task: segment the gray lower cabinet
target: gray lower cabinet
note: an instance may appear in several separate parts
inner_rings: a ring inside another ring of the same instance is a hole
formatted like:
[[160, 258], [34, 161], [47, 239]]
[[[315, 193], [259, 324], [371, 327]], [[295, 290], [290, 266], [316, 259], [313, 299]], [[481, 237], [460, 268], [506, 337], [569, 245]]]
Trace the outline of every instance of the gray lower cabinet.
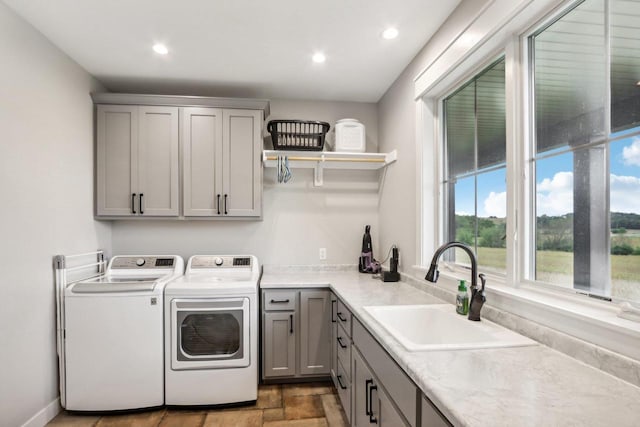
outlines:
[[302, 375], [325, 375], [330, 374], [331, 355], [330, 342], [330, 327], [328, 321], [330, 317], [330, 306], [331, 308], [330, 292], [326, 290], [302, 290], [300, 294], [300, 368], [299, 373]]
[[352, 405], [353, 410], [352, 415], [351, 425], [355, 427], [367, 427], [373, 424], [380, 426], [397, 427], [409, 425], [394, 405], [379, 381], [360, 353], [355, 349], [352, 353], [352, 371], [353, 379], [352, 386], [353, 390]]
[[330, 366], [330, 374], [335, 387], [338, 388], [337, 375], [338, 365], [336, 344], [337, 330], [338, 327], [336, 315], [337, 305], [337, 299], [336, 295], [332, 291], [330, 295], [331, 305], [331, 310], [330, 323], [329, 327], [331, 328], [330, 355], [331, 359]]
[[[365, 386], [366, 396], [370, 400], [370, 394], [380, 401], [369, 402], [368, 411], [379, 415], [380, 419], [395, 419], [399, 417], [404, 422], [396, 425], [408, 425], [414, 427], [419, 425], [418, 394], [418, 389], [412, 381], [360, 322], [354, 319], [352, 323], [353, 327], [352, 333], [353, 347], [351, 351], [352, 359], [352, 366], [354, 377], [356, 376], [358, 358], [363, 359], [373, 376], [373, 391], [364, 383], [353, 384], [354, 391]], [[357, 418], [355, 411], [352, 417]], [[397, 414], [390, 412], [392, 408]], [[361, 395], [360, 400], [364, 399]], [[359, 408], [355, 407], [354, 411]]]
[[295, 290], [288, 289], [272, 290], [263, 290], [262, 297], [263, 335], [262, 340], [263, 379], [306, 378], [328, 376], [330, 372], [331, 357], [330, 342], [331, 336], [330, 319], [331, 313], [330, 292], [326, 290], [310, 289]]
[[452, 425], [440, 412], [426, 396], [422, 395], [421, 402], [421, 427], [451, 427]]
[[295, 312], [291, 311], [284, 312], [270, 312], [264, 313], [264, 335], [263, 356], [265, 377], [279, 377], [294, 376], [296, 372], [296, 347], [295, 330], [294, 326], [295, 322]]
[[97, 110], [97, 158], [96, 171], [97, 177], [96, 212], [97, 216], [118, 216], [122, 217], [161, 216], [179, 216], [179, 149], [178, 108], [161, 106], [99, 105]]

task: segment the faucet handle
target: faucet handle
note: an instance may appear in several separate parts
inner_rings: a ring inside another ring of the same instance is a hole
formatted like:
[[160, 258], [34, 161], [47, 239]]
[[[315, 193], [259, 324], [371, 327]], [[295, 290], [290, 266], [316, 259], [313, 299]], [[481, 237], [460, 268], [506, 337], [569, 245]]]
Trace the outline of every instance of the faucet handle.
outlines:
[[481, 292], [484, 293], [486, 281], [485, 275], [481, 273], [477, 276], [480, 278], [482, 286], [481, 288]]

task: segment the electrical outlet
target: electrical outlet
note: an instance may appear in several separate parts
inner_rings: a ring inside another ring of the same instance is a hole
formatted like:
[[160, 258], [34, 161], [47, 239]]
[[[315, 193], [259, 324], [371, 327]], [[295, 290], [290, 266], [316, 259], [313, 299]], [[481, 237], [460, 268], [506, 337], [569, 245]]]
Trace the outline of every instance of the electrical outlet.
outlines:
[[327, 249], [325, 248], [319, 248], [319, 259], [322, 260], [326, 260], [327, 256]]

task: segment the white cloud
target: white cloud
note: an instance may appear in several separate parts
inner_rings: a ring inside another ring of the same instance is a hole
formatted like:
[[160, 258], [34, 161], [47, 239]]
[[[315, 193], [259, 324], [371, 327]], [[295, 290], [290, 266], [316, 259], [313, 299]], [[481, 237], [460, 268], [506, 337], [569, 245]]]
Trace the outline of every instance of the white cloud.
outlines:
[[611, 173], [610, 180], [610, 208], [611, 212], [635, 213], [640, 214], [640, 178], [632, 176], [618, 176]]
[[506, 192], [491, 192], [488, 196], [484, 201], [484, 217], [494, 216], [500, 218], [506, 217]]
[[537, 206], [536, 204], [537, 215], [558, 216], [573, 212], [573, 173], [564, 171], [555, 174], [552, 179], [546, 178], [537, 185]]
[[630, 145], [623, 148], [622, 156], [623, 158], [623, 163], [628, 166], [640, 166], [640, 137], [635, 137]]
[[[541, 215], [545, 214], [551, 216], [563, 215], [573, 211], [573, 176], [572, 172], [560, 172], [555, 174], [552, 179], [545, 179], [537, 185], [537, 214]], [[640, 177], [630, 176], [619, 176], [611, 173], [610, 180], [610, 212], [640, 213]]]

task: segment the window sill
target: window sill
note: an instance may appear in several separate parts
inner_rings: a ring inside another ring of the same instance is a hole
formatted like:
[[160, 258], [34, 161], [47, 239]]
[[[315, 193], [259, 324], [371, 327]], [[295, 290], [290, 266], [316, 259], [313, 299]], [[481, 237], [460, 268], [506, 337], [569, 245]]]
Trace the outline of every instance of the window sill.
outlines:
[[[487, 304], [498, 309], [508, 312], [637, 360], [640, 360], [640, 323], [618, 317], [619, 306], [613, 303], [594, 300], [586, 296], [566, 294], [547, 289], [540, 289], [528, 284], [520, 284], [516, 286], [509, 286], [502, 277], [492, 276], [487, 278], [486, 294]], [[461, 279], [468, 280], [470, 275], [468, 271], [454, 269], [446, 270], [441, 265], [438, 285], [453, 293], [457, 291], [457, 281]], [[428, 268], [414, 265], [414, 275], [424, 277]]]

